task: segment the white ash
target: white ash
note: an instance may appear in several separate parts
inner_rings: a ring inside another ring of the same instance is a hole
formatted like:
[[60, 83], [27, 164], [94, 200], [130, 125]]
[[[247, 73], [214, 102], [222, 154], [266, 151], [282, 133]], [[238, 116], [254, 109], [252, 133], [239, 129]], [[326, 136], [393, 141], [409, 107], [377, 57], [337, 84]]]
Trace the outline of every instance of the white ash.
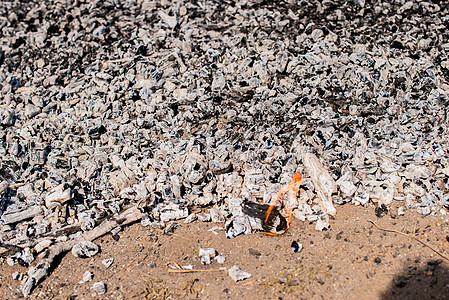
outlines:
[[[163, 222], [187, 217], [189, 207], [196, 206], [212, 208], [210, 217], [198, 219], [225, 223], [235, 211], [230, 200], [249, 192], [265, 205], [296, 171], [306, 171], [306, 178], [299, 204], [320, 205], [322, 213], [335, 214], [340, 203], [350, 202], [368, 207], [391, 204], [393, 199], [405, 198], [404, 208], [426, 214], [446, 212], [449, 204], [448, 108], [449, 66], [446, 23], [449, 7], [430, 2], [416, 10], [409, 2], [370, 1], [304, 2], [300, 11], [289, 0], [278, 3], [251, 1], [235, 9], [226, 3], [163, 3], [156, 8], [136, 2], [111, 10], [108, 1], [94, 4], [74, 2], [62, 7], [57, 1], [7, 2], [0, 6], [0, 15], [7, 16], [13, 11], [25, 12], [26, 18], [16, 18], [14, 22], [4, 22], [0, 39], [0, 138], [0, 241], [22, 248], [45, 250], [44, 237], [73, 239], [76, 231], [88, 233], [99, 227], [102, 221], [132, 205], [140, 204], [158, 222], [164, 207], [180, 207], [162, 214]], [[312, 153], [326, 172], [314, 172], [306, 153]], [[87, 12], [68, 23], [74, 9]], [[245, 22], [233, 22], [236, 12], [247, 17]], [[91, 217], [82, 219], [81, 206]], [[300, 219], [313, 218], [302, 212]], [[41, 4], [48, 13], [40, 15]], [[214, 24], [205, 24], [203, 20], [214, 20]], [[326, 182], [315, 177], [324, 174]]]
[[216, 255], [216, 252], [214, 248], [200, 248], [199, 253], [199, 255], [201, 259], [201, 263], [206, 265], [211, 264], [212, 260]]
[[92, 242], [86, 240], [78, 243], [74, 245], [71, 251], [74, 256], [77, 257], [84, 258], [91, 257], [95, 255], [99, 252], [99, 246]]
[[325, 229], [328, 229], [330, 225], [329, 222], [329, 217], [327, 214], [323, 214], [318, 217], [315, 227], [316, 230], [321, 231]]
[[85, 271], [87, 272], [83, 273], [82, 282], [88, 282], [92, 280], [93, 278], [93, 273], [89, 271]]
[[207, 213], [203, 215], [197, 215], [198, 219], [203, 222], [210, 222], [211, 220], [211, 215], [208, 213]]
[[216, 263], [223, 264], [226, 260], [226, 258], [225, 257], [221, 255], [217, 255], [214, 259], [218, 262]]
[[185, 207], [183, 208], [176, 204], [172, 204], [170, 205], [164, 206], [160, 209], [159, 216], [160, 220], [164, 222], [174, 220], [182, 219], [187, 217], [188, 215], [188, 209]]
[[225, 228], [218, 226], [214, 226], [207, 231], [209, 231], [216, 235], [220, 234], [219, 233], [218, 231], [221, 231]]
[[22, 279], [24, 275], [24, 274], [21, 273], [16, 271], [16, 273], [15, 271], [12, 275], [12, 279], [14, 280], [18, 280], [18, 281], [22, 280]]
[[235, 282], [247, 279], [247, 278], [251, 277], [251, 274], [242, 270], [238, 266], [234, 265], [228, 270], [228, 274], [231, 278], [231, 279], [235, 281]]
[[149, 215], [145, 215], [141, 220], [141, 225], [145, 227], [151, 225], [152, 219]]
[[104, 283], [100, 281], [101, 282], [95, 282], [90, 289], [91, 293], [91, 294], [93, 297], [101, 295], [106, 293], [106, 285]]
[[108, 268], [113, 264], [114, 260], [113, 258], [110, 258], [102, 260], [102, 264], [107, 268]]
[[193, 213], [191, 213], [184, 221], [185, 225], [186, 224], [193, 222], [198, 219], [198, 218], [197, 214]]

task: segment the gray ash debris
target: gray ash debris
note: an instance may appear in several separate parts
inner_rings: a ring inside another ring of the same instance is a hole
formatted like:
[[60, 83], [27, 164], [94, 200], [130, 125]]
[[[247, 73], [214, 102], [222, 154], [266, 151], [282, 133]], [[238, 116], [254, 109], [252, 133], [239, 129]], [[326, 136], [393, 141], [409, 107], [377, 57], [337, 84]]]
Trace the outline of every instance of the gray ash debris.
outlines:
[[[11, 256], [26, 250], [42, 252], [48, 247], [64, 250], [84, 238], [107, 233], [127, 222], [129, 207], [137, 206], [145, 211], [132, 211], [132, 220], [148, 214], [143, 224], [158, 227], [187, 218], [192, 206], [211, 209], [197, 219], [224, 223], [236, 233], [253, 232], [253, 223], [237, 210], [250, 194], [254, 203], [267, 206], [279, 190], [290, 182], [293, 174], [301, 171], [305, 179], [299, 190], [294, 215], [303, 220], [320, 220], [319, 229], [328, 228], [328, 215], [338, 214], [338, 205], [346, 202], [383, 209], [398, 200], [402, 208], [398, 215], [410, 210], [426, 215], [446, 212], [449, 206], [448, 104], [449, 80], [448, 6], [432, 2], [376, 1], [302, 1], [300, 5], [290, 1], [261, 1], [249, 0], [233, 2], [185, 1], [128, 1], [118, 4], [113, 1], [32, 1], [23, 2], [1, 1], [0, 10], [0, 172], [0, 242]], [[33, 273], [34, 278], [43, 278], [47, 265]], [[25, 294], [34, 286], [29, 280]]]

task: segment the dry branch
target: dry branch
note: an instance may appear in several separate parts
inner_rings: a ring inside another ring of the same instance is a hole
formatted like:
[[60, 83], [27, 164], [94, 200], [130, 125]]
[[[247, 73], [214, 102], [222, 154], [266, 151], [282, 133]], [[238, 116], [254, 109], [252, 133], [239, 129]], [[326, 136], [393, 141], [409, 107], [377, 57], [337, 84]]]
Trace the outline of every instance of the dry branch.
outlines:
[[228, 269], [229, 268], [225, 268], [223, 269], [208, 269], [204, 270], [200, 269], [194, 269], [190, 270], [188, 269], [184, 269], [178, 270], [180, 269], [174, 270], [168, 270], [168, 273], [186, 273], [203, 272], [212, 272], [227, 271]]

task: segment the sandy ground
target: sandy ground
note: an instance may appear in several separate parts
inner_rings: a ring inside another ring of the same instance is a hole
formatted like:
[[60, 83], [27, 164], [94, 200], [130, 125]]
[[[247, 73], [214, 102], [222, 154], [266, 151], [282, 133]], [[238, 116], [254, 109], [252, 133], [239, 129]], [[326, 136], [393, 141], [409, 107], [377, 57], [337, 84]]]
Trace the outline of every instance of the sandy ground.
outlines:
[[[65, 255], [50, 276], [35, 289], [29, 299], [188, 299], [192, 298], [215, 299], [358, 299], [449, 299], [449, 262], [424, 245], [409, 237], [377, 229], [369, 220], [373, 220], [381, 227], [397, 230], [408, 234], [449, 256], [449, 235], [448, 218], [441, 215], [423, 217], [415, 212], [406, 212], [405, 216], [388, 215], [377, 218], [373, 208], [345, 205], [339, 207], [329, 229], [321, 232], [314, 229], [315, 224], [294, 219], [291, 228], [282, 236], [271, 236], [261, 233], [227, 239], [223, 230], [210, 230], [225, 224], [195, 222], [190, 224], [180, 222], [174, 233], [170, 235], [136, 224], [125, 228], [117, 242], [109, 235], [94, 241], [101, 246], [101, 252], [92, 258], [82, 259], [74, 257], [71, 253]], [[0, 294], [4, 300], [23, 297], [20, 291], [21, 281], [11, 279], [14, 272], [26, 273], [26, 268], [16, 265], [12, 267], [3, 262], [1, 269], [1, 281]], [[202, 265], [199, 256], [199, 248], [211, 247], [227, 259], [222, 265], [214, 261], [209, 265]], [[228, 268], [234, 265], [253, 275], [246, 280], [235, 282], [221, 268]], [[97, 281], [103, 281], [107, 287], [106, 294], [92, 298], [90, 288]], [[203, 272], [177, 273], [168, 272], [189, 264]], [[293, 253], [291, 246], [293, 240], [302, 243], [304, 247], [299, 253]], [[95, 275], [92, 281], [81, 283], [83, 274], [87, 269]], [[108, 258], [114, 258], [113, 264], [107, 269], [101, 262]]]

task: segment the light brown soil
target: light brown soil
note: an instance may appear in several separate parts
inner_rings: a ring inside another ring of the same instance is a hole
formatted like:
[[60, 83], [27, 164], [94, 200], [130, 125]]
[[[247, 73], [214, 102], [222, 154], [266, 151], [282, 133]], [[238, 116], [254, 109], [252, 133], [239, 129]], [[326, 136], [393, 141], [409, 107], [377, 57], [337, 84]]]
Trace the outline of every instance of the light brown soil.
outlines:
[[[412, 211], [398, 217], [388, 215], [377, 219], [372, 208], [345, 205], [337, 207], [337, 213], [328, 230], [320, 232], [314, 229], [315, 224], [293, 220], [290, 229], [282, 236], [271, 236], [261, 233], [227, 239], [223, 230], [216, 230], [217, 234], [208, 230], [220, 224], [195, 222], [190, 224], [180, 222], [173, 235], [167, 235], [137, 224], [127, 227], [120, 235], [120, 240], [116, 241], [109, 235], [94, 241], [101, 246], [101, 252], [92, 258], [84, 259], [76, 258], [70, 253], [66, 254], [52, 273], [31, 295], [30, 299], [65, 299], [71, 296], [75, 299], [187, 299], [191, 298], [212, 299], [399, 299], [449, 299], [449, 263], [430, 249], [410, 238], [376, 229], [368, 220], [374, 220], [379, 226], [409, 233], [449, 256], [449, 236], [448, 218], [440, 215], [423, 217]], [[26, 268], [16, 265], [12, 268], [3, 262], [1, 269], [1, 281], [0, 294], [2, 299], [13, 299], [21, 296], [20, 290], [21, 282], [12, 279], [12, 273], [16, 271], [26, 273]], [[199, 256], [199, 248], [214, 247], [218, 253], [226, 257], [225, 263], [221, 265], [215, 261], [210, 265], [202, 265]], [[252, 274], [251, 278], [235, 283], [220, 267], [230, 267], [235, 265]], [[96, 281], [103, 281], [107, 287], [107, 294], [95, 297], [91, 297], [90, 288]], [[209, 272], [181, 273], [168, 273], [175, 268], [190, 264], [195, 268]], [[94, 275], [92, 282], [80, 283], [83, 273], [89, 269]], [[293, 240], [305, 245], [301, 253], [294, 253], [290, 247]], [[103, 266], [102, 259], [113, 258], [114, 262], [110, 268]]]

